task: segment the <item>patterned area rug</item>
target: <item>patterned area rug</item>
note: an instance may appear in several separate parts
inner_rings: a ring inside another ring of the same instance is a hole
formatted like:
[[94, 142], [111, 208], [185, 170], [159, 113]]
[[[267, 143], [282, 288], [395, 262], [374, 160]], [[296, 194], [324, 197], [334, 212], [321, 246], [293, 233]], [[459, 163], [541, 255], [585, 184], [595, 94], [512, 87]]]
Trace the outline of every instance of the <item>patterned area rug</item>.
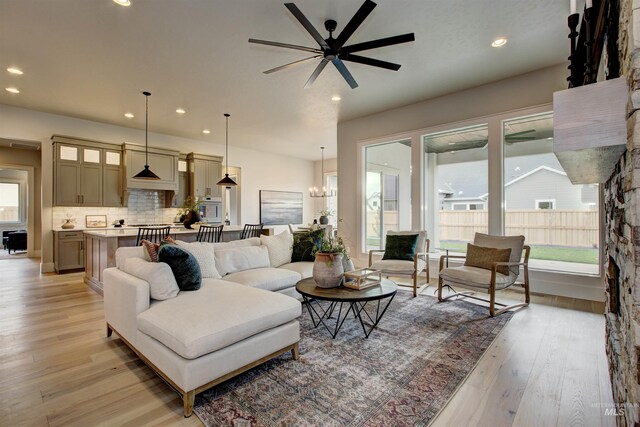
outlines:
[[315, 330], [304, 305], [301, 323], [300, 361], [296, 362], [287, 353], [197, 396], [195, 410], [199, 418], [208, 426], [392, 426], [428, 425], [452, 396], [485, 351], [513, 314], [506, 313], [496, 318], [488, 318], [488, 309], [463, 301], [450, 301], [438, 304], [436, 298], [422, 295], [412, 299], [409, 293], [399, 291], [376, 330], [366, 340], [359, 322], [350, 315], [334, 341], [321, 325]]

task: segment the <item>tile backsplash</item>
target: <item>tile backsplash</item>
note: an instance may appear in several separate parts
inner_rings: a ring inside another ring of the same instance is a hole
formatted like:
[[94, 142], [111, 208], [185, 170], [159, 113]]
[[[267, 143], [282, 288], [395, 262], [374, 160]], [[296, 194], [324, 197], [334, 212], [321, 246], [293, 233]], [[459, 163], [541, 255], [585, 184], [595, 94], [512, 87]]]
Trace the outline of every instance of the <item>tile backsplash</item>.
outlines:
[[129, 193], [128, 203], [128, 207], [53, 207], [52, 224], [55, 229], [59, 228], [65, 221], [68, 216], [71, 216], [75, 221], [76, 228], [85, 228], [85, 215], [107, 215], [107, 225], [111, 226], [116, 220], [125, 219], [125, 225], [138, 224], [147, 224], [170, 223], [174, 222], [175, 217], [178, 216], [181, 209], [175, 208], [164, 208], [165, 204], [165, 191], [158, 191], [131, 189]]

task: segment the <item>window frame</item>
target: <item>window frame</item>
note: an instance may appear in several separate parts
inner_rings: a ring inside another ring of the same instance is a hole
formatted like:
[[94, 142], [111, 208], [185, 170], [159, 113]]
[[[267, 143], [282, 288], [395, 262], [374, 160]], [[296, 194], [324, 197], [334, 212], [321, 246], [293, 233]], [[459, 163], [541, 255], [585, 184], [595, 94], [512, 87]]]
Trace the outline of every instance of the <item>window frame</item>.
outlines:
[[[552, 210], [556, 209], [556, 199], [535, 199], [535, 204], [534, 208], [537, 210]], [[538, 205], [541, 203], [551, 203], [551, 207], [549, 208], [542, 208]]]
[[26, 184], [20, 180], [7, 178], [0, 178], [0, 184], [13, 184], [18, 185], [18, 221], [0, 221], [0, 227], [8, 227], [21, 225], [25, 223], [27, 215], [26, 209], [27, 199], [26, 188]]

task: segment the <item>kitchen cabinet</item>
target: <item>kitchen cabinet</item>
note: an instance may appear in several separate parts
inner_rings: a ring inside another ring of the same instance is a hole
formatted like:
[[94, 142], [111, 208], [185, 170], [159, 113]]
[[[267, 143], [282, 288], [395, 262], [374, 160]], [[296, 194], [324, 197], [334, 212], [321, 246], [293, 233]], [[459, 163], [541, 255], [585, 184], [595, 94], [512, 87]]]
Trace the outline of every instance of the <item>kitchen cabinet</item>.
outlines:
[[187, 155], [189, 171], [189, 188], [190, 186], [189, 195], [200, 198], [218, 198], [222, 196], [221, 187], [216, 184], [221, 179], [222, 157], [218, 156], [213, 156], [191, 153]]
[[188, 167], [187, 162], [186, 155], [181, 154], [178, 161], [178, 190], [174, 198], [173, 202], [172, 207], [179, 208], [183, 208], [185, 200], [188, 195], [189, 188], [188, 185]]
[[100, 142], [55, 135], [52, 138], [54, 149], [54, 205], [59, 206], [122, 206], [121, 154], [119, 146]]
[[85, 268], [84, 257], [84, 240], [83, 231], [54, 231], [54, 266], [57, 273], [65, 270], [80, 269]]

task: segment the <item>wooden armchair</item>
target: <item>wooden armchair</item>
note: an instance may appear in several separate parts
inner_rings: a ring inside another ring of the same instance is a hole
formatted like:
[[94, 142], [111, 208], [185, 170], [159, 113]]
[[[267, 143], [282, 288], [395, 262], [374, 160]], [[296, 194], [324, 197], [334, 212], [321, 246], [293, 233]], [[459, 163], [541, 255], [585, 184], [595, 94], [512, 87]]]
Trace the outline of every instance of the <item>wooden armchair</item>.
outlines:
[[[528, 269], [528, 261], [531, 247], [524, 245], [525, 236], [493, 236], [480, 233], [476, 233], [473, 244], [483, 249], [490, 248], [495, 249], [512, 249], [508, 261], [492, 261], [490, 269], [481, 268], [468, 265], [463, 265], [455, 267], [449, 267], [449, 259], [466, 259], [467, 255], [444, 255], [440, 257], [438, 292], [438, 300], [442, 302], [455, 297], [471, 298], [489, 303], [489, 312], [492, 317], [501, 314], [510, 309], [529, 306], [530, 300], [530, 291]], [[525, 302], [508, 306], [508, 305], [496, 302], [495, 291], [505, 289], [516, 284], [522, 286], [525, 291]], [[470, 292], [456, 292], [452, 285], [485, 291], [489, 294], [489, 300], [477, 297]], [[442, 298], [442, 290], [445, 286], [451, 288], [455, 293]], [[523, 270], [523, 282], [518, 282], [521, 266]], [[506, 274], [499, 272], [500, 267], [507, 267]], [[495, 305], [503, 307], [496, 311]], [[522, 259], [524, 250], [524, 261]]]
[[378, 253], [385, 253], [385, 250], [369, 250], [369, 267], [380, 270], [384, 276], [411, 276], [413, 280], [413, 296], [416, 297], [418, 289], [417, 284], [418, 275], [424, 270], [426, 273], [426, 284], [428, 284], [430, 278], [429, 261], [429, 254], [428, 256], [430, 242], [424, 229], [419, 231], [389, 231], [386, 235], [418, 235], [418, 239], [416, 247], [417, 249], [412, 261], [391, 259], [384, 259], [376, 261], [373, 260], [373, 254]]

